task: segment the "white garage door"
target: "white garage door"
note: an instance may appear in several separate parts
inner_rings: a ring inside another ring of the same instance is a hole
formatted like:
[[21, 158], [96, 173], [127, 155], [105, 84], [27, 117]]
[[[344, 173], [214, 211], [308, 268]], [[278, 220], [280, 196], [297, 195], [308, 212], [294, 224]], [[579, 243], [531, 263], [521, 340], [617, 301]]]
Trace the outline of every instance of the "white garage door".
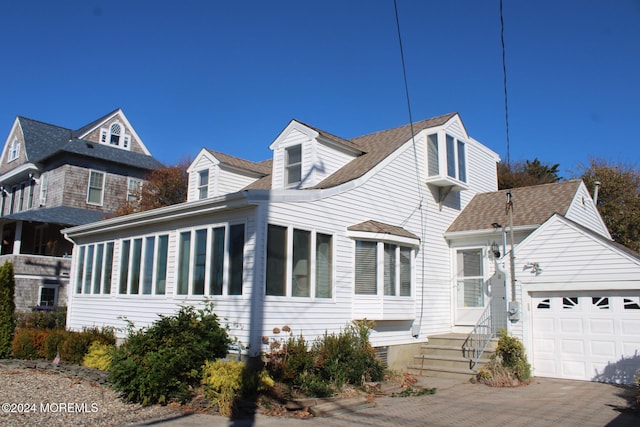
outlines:
[[620, 383], [632, 383], [636, 370], [640, 369], [640, 300], [639, 296], [609, 295], [604, 294], [554, 294], [542, 295], [532, 294], [533, 334], [533, 368], [536, 376]]

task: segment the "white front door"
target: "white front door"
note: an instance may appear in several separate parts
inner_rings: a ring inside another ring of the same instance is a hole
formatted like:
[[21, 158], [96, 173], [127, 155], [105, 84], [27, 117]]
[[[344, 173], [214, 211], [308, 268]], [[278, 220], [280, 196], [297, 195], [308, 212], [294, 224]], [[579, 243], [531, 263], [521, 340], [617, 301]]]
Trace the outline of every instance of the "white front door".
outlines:
[[455, 324], [460, 326], [475, 325], [488, 303], [487, 291], [487, 287], [484, 275], [484, 261], [482, 248], [474, 248], [472, 249], [460, 249], [456, 251], [456, 274], [454, 287], [455, 309]]
[[640, 369], [640, 297], [610, 292], [582, 292], [584, 293], [534, 294], [531, 301], [533, 342], [533, 367], [535, 376], [620, 383], [632, 383], [636, 370]]

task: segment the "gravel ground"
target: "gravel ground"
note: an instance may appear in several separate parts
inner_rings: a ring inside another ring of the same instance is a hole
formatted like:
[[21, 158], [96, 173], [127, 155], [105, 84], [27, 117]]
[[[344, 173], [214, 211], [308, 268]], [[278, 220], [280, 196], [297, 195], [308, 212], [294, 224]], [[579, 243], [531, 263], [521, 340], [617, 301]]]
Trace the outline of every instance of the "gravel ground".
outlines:
[[35, 369], [28, 369], [0, 366], [0, 426], [112, 426], [135, 425], [147, 420], [167, 418], [180, 414], [169, 407], [156, 406], [144, 407], [139, 405], [125, 403], [108, 387], [88, 379], [47, 370]]

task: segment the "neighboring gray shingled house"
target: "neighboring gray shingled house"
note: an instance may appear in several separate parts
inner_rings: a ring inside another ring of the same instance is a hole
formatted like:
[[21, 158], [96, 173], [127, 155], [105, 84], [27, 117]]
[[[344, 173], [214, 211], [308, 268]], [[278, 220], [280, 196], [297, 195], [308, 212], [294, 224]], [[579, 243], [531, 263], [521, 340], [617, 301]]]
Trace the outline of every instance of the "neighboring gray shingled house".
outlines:
[[69, 279], [70, 257], [73, 246], [59, 234], [62, 228], [90, 223], [110, 216], [126, 200], [132, 197], [149, 172], [162, 166], [150, 153], [121, 110], [117, 109], [77, 130], [65, 128], [18, 116], [7, 137], [0, 160], [0, 227], [2, 231], [0, 262], [13, 261], [16, 279], [16, 305], [18, 310], [27, 310], [35, 307], [65, 305], [67, 293], [63, 291]]

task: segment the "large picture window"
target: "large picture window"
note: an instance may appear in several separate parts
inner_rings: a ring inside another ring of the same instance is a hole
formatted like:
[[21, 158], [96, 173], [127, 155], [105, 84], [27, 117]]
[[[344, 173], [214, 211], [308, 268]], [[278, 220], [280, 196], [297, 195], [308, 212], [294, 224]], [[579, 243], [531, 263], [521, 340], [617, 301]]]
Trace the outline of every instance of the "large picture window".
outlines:
[[331, 298], [333, 294], [332, 290], [333, 278], [333, 261], [332, 236], [312, 231], [274, 225], [268, 225], [267, 246], [266, 294], [274, 296], [289, 296], [299, 298]]

